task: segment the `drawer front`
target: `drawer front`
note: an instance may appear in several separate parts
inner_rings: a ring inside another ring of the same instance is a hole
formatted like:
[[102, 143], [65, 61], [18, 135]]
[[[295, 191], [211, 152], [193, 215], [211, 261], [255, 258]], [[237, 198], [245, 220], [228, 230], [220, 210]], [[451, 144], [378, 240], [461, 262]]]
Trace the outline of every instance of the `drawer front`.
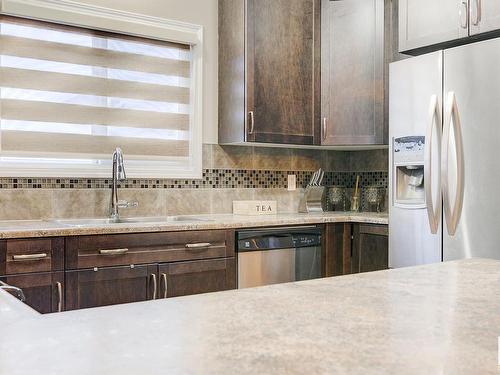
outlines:
[[236, 258], [230, 258], [203, 260], [163, 264], [159, 265], [159, 298], [165, 298], [228, 290], [236, 288]]
[[41, 239], [4, 240], [0, 244], [0, 275], [7, 275], [24, 273], [61, 271], [64, 267], [64, 238], [43, 238]]
[[175, 232], [149, 233], [72, 237], [66, 239], [66, 269], [78, 269], [98, 267], [167, 262], [228, 257], [234, 256], [234, 231], [215, 230], [213, 231], [197, 231]]

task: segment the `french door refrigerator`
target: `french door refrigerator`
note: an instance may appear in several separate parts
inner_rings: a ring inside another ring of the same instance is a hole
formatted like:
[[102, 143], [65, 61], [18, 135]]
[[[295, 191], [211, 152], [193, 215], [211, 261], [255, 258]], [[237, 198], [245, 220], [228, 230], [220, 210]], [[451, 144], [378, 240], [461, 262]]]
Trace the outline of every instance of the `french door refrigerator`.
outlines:
[[389, 126], [390, 145], [389, 200], [389, 264], [391, 268], [474, 257], [479, 257], [500, 259], [500, 38], [410, 58], [390, 65], [390, 103]]

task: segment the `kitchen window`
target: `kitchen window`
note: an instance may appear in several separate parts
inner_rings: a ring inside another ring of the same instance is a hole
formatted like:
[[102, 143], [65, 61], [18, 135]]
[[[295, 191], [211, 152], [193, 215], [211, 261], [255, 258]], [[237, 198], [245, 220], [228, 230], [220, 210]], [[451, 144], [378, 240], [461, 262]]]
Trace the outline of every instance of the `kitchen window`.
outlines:
[[111, 155], [115, 147], [121, 147], [125, 156], [129, 177], [160, 178], [201, 177], [201, 128], [194, 121], [196, 87], [192, 76], [193, 49], [191, 45], [107, 32], [7, 16], [1, 16], [0, 21], [0, 176], [63, 177], [107, 177], [110, 173]]

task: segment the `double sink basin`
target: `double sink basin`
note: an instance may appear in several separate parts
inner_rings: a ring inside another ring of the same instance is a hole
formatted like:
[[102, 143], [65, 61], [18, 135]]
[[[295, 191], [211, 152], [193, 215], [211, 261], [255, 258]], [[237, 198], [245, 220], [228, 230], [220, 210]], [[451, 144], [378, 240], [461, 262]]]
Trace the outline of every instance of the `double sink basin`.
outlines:
[[65, 219], [53, 220], [52, 222], [62, 225], [76, 227], [80, 227], [98, 225], [106, 225], [129, 224], [138, 224], [143, 223], [145, 224], [181, 222], [209, 222], [214, 220], [207, 218], [203, 218], [192, 216], [165, 216], [163, 217], [139, 217], [121, 218], [118, 220], [114, 220], [107, 218], [74, 219]]

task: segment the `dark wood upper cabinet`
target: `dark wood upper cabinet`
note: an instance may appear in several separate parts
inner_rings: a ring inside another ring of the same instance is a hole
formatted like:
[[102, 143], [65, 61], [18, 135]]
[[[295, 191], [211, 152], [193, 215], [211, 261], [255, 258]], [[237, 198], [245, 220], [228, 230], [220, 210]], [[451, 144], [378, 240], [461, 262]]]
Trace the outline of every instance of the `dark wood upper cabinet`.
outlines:
[[160, 298], [174, 297], [227, 290], [236, 288], [236, 261], [234, 257], [230, 258], [182, 262], [159, 265], [160, 294]]
[[157, 265], [142, 265], [140, 266], [132, 266], [101, 268], [93, 270], [86, 270], [70, 271], [66, 272], [66, 309], [69, 310], [102, 306], [143, 301], [157, 297], [158, 289]]
[[266, 143], [311, 145], [320, 144], [320, 0], [219, 0], [219, 142], [223, 144], [251, 142]]
[[351, 265], [351, 273], [366, 272], [388, 269], [388, 225], [361, 224], [353, 224], [353, 243]]
[[390, 51], [391, 17], [391, 4], [386, 5], [383, 0], [342, 0], [336, 1], [322, 0], [321, 23], [321, 116], [322, 126], [321, 133], [322, 145], [378, 145], [387, 144], [388, 125], [384, 89], [388, 71], [385, 66], [392, 58]]
[[37, 273], [16, 275], [1, 277], [0, 279], [8, 284], [22, 289], [26, 299], [25, 303], [34, 309], [41, 313], [52, 313], [64, 310], [64, 272], [47, 272], [45, 273]]

